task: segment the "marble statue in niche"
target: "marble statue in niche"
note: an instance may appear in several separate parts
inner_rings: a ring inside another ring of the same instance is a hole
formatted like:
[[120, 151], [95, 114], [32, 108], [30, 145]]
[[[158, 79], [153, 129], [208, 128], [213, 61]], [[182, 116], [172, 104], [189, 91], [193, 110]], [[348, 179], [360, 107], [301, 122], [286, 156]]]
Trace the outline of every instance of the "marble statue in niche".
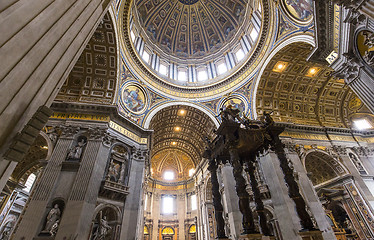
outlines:
[[113, 217], [111, 211], [105, 210], [101, 210], [98, 214], [95, 220], [94, 225], [92, 231], [91, 240], [108, 240], [113, 238], [114, 232], [114, 226], [111, 226], [111, 221], [112, 223]]
[[120, 168], [121, 168], [119, 163], [112, 162], [114, 161], [112, 160], [109, 167], [108, 172], [108, 174], [109, 180], [114, 182], [118, 182], [119, 178]]
[[100, 240], [105, 239], [109, 232], [112, 228], [108, 223], [107, 218], [106, 216], [103, 216], [99, 223], [99, 228], [98, 226], [96, 237], [93, 239], [98, 240]]
[[120, 183], [124, 184], [126, 175], [127, 167], [127, 158], [128, 153], [126, 148], [120, 145], [116, 145], [112, 150], [108, 167], [106, 175], [106, 180], [108, 180], [112, 182]]
[[349, 153], [349, 157], [357, 169], [360, 174], [364, 174], [366, 175], [367, 173], [361, 162], [357, 157], [357, 156], [352, 153]]
[[[46, 223], [43, 231], [41, 232], [48, 233], [51, 235], [54, 234], [52, 235], [56, 234], [61, 215], [61, 211], [58, 204], [54, 204], [54, 206], [49, 212], [46, 218]], [[56, 225], [57, 222], [57, 227]], [[52, 230], [53, 228], [53, 231]]]
[[69, 151], [67, 158], [67, 160], [79, 160], [81, 159], [84, 148], [87, 142], [86, 138], [85, 137], [82, 137], [78, 138], [77, 142], [74, 147], [72, 147]]

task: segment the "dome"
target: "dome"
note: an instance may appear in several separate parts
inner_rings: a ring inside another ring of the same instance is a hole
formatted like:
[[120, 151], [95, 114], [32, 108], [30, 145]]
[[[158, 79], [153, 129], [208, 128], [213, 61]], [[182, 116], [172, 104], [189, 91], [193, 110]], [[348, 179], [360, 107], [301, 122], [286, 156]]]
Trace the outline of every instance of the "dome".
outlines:
[[249, 0], [221, 0], [217, 1], [199, 0], [135, 0], [130, 3], [127, 13], [125, 6], [124, 23], [124, 34], [125, 44], [131, 52], [123, 54], [132, 58], [137, 63], [137, 67], [133, 66], [134, 72], [146, 82], [152, 82], [153, 86], [161, 84], [165, 87], [171, 86], [192, 89], [199, 89], [213, 86], [228, 79], [245, 64], [255, 51], [262, 28], [262, 9], [260, 3]]
[[162, 50], [162, 54], [167, 54], [177, 58], [186, 59], [194, 59], [209, 56], [222, 50], [238, 31], [242, 25], [248, 4], [247, 0], [222, 0], [218, 1], [198, 0], [171, 0], [163, 1], [155, 0], [151, 1], [135, 0], [139, 23], [144, 30], [146, 37], [150, 44]]

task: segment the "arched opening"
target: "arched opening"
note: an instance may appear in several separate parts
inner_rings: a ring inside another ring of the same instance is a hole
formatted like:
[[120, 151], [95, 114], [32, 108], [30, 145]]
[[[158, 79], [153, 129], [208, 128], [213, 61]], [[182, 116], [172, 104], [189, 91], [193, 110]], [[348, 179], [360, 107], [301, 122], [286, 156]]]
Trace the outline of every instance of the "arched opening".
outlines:
[[175, 231], [174, 230], [172, 227], [164, 227], [161, 232], [162, 240], [174, 240]]
[[90, 239], [93, 240], [99, 239], [106, 240], [113, 240], [118, 238], [120, 231], [120, 226], [118, 216], [119, 216], [118, 211], [114, 208], [116, 207], [109, 206], [105, 206], [101, 208], [100, 208], [92, 222], [91, 233]]
[[205, 137], [210, 138], [215, 125], [208, 115], [200, 110], [190, 106], [174, 105], [162, 109], [154, 115], [150, 123], [150, 128], [154, 130], [153, 141], [153, 148], [151, 154], [151, 159], [152, 177], [164, 182], [164, 172], [173, 172], [175, 175], [174, 179], [169, 179], [169, 181], [182, 181], [190, 178], [190, 170], [195, 169], [201, 160], [205, 145]]
[[336, 160], [332, 157], [326, 153], [321, 151], [312, 151], [307, 154], [305, 158], [305, 167], [311, 181], [314, 186], [325, 184], [334, 180], [347, 173], [341, 164]]

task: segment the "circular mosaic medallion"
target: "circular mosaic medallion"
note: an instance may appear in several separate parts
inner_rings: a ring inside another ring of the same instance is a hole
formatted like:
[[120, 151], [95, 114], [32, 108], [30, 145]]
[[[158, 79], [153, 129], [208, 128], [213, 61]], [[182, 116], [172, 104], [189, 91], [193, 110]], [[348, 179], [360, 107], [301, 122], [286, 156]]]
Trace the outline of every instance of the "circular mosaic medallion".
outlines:
[[291, 15], [298, 20], [303, 21], [309, 21], [313, 16], [313, 5], [312, 0], [283, 0], [283, 2], [286, 8]]
[[145, 91], [141, 86], [135, 83], [128, 83], [130, 84], [125, 84], [122, 88], [120, 97], [121, 101], [121, 105], [123, 106], [129, 111], [135, 114], [137, 114], [142, 113], [145, 109], [147, 103], [147, 99]]
[[247, 105], [243, 99], [241, 97], [237, 96], [232, 96], [223, 100], [220, 105], [220, 108], [223, 108], [224, 111], [230, 104], [232, 109], [237, 109], [240, 111], [239, 116], [242, 117], [245, 113], [246, 115]]
[[190, 5], [194, 4], [200, 0], [180, 0], [178, 1], [186, 5]]
[[370, 67], [374, 69], [374, 33], [370, 31], [366, 30], [363, 30], [358, 33], [357, 38], [357, 46], [359, 54], [365, 63], [369, 65]]

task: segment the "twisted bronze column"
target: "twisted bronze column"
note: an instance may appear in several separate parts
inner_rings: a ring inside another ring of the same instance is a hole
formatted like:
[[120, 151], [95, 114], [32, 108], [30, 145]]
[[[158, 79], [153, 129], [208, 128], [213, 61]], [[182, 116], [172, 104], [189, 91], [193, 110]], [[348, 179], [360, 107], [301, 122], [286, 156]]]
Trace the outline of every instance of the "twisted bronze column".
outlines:
[[309, 214], [306, 210], [306, 205], [305, 201], [301, 195], [299, 191], [299, 187], [297, 183], [294, 178], [293, 169], [288, 165], [288, 161], [284, 149], [284, 147], [277, 133], [274, 133], [274, 131], [269, 132], [272, 136], [272, 141], [271, 145], [277, 156], [280, 162], [280, 166], [283, 172], [285, 181], [288, 187], [288, 193], [289, 197], [293, 200], [296, 206], [296, 210], [298, 215], [300, 219], [301, 227], [302, 225], [303, 230], [316, 230]]
[[254, 198], [256, 206], [256, 211], [258, 215], [259, 219], [259, 222], [262, 233], [266, 236], [270, 236], [272, 235], [268, 227], [266, 218], [264, 210], [264, 205], [261, 199], [260, 191], [258, 187], [258, 183], [254, 174], [255, 168], [253, 160], [255, 159], [251, 159], [247, 161], [247, 165], [246, 169], [245, 169], [249, 176], [250, 180], [251, 187], [254, 195]]
[[219, 185], [217, 177], [217, 166], [214, 160], [210, 159], [209, 162], [208, 170], [210, 171], [211, 175], [212, 190], [213, 198], [213, 204], [215, 212], [216, 226], [217, 234], [217, 238], [228, 238], [225, 234], [225, 222], [223, 216], [223, 207], [221, 201], [221, 195], [219, 191]]
[[243, 234], [251, 234], [256, 233], [254, 221], [252, 213], [250, 207], [250, 197], [246, 189], [246, 182], [242, 174], [243, 168], [240, 162], [237, 150], [238, 149], [232, 148], [229, 149], [230, 159], [231, 163], [233, 167], [233, 174], [235, 179], [236, 185], [236, 191], [239, 198], [239, 209], [242, 214], [243, 218], [242, 217]]

